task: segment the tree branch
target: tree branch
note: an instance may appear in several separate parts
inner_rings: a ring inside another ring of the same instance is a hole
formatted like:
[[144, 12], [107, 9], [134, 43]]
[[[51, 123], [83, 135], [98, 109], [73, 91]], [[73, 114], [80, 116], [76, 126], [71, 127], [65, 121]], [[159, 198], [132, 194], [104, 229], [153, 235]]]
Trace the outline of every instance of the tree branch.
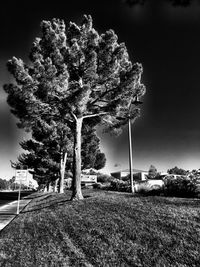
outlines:
[[107, 90], [104, 92], [97, 98], [92, 102], [91, 101], [90, 105], [95, 105], [93, 104], [99, 101], [107, 101], [105, 100], [101, 100], [99, 99], [105, 96], [105, 95], [115, 90], [117, 88], [112, 88], [114, 89]]
[[68, 119], [64, 120], [68, 123], [73, 123], [73, 120]]
[[99, 100], [99, 102], [109, 103], [109, 101], [105, 100]]
[[94, 114], [87, 115], [83, 116], [83, 119], [88, 118], [99, 116], [102, 116], [107, 114], [105, 111], [104, 113]]
[[77, 116], [71, 111], [70, 113], [75, 120], [76, 121], [77, 120]]
[[108, 124], [112, 124], [113, 126], [113, 122], [109, 121], [105, 119], [102, 120], [107, 124], [108, 122]]

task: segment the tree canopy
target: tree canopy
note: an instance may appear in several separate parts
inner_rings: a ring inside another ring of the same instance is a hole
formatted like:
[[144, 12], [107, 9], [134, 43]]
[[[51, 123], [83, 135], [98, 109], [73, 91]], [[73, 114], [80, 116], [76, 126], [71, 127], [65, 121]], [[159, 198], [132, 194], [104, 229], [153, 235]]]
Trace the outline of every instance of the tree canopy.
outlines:
[[[54, 124], [56, 129], [58, 129], [58, 125], [67, 126], [68, 131], [72, 133], [74, 145], [73, 150], [73, 190], [72, 199], [79, 199], [83, 198], [81, 191], [81, 140], [83, 125], [93, 125], [102, 124], [107, 131], [119, 133], [124, 125], [128, 122], [128, 118], [134, 119], [139, 116], [139, 108], [135, 107], [130, 109], [131, 104], [134, 98], [143, 96], [145, 92], [145, 86], [141, 83], [142, 65], [138, 63], [132, 63], [129, 58], [128, 52], [124, 43], [118, 43], [118, 38], [113, 30], [109, 30], [102, 34], [100, 34], [94, 29], [91, 16], [85, 16], [80, 26], [74, 23], [70, 22], [68, 28], [66, 28], [64, 21], [59, 19], [53, 19], [50, 21], [42, 21], [41, 26], [41, 37], [35, 39], [30, 54], [30, 62], [26, 63], [22, 60], [15, 57], [8, 61], [8, 69], [15, 79], [16, 83], [4, 85], [4, 89], [8, 94], [8, 102], [11, 107], [12, 113], [19, 119], [18, 126], [30, 130], [37, 128], [39, 122], [47, 128]], [[62, 155], [66, 153], [65, 148], [63, 148]], [[66, 165], [64, 161], [60, 165]]]
[[187, 174], [187, 171], [181, 168], [178, 168], [176, 165], [174, 168], [168, 169], [167, 173], [168, 172], [170, 174], [185, 175]]
[[158, 173], [156, 167], [154, 165], [150, 165], [148, 173], [148, 178], [153, 179], [158, 175]]

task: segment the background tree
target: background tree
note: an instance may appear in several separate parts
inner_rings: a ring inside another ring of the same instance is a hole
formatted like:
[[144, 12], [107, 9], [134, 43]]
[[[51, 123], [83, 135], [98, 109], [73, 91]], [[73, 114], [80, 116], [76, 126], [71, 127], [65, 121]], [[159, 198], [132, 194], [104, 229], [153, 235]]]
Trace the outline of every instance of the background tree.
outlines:
[[97, 135], [96, 132], [95, 128], [86, 127], [87, 130], [83, 130], [82, 135], [82, 145], [81, 156], [83, 160], [82, 161], [82, 169], [94, 168], [98, 170], [103, 168], [105, 166], [106, 160], [105, 154], [101, 152], [99, 147], [100, 145], [100, 140]]
[[[64, 181], [65, 173], [67, 158], [72, 155], [73, 136], [69, 127], [61, 121], [50, 120], [48, 123], [44, 122], [39, 124], [32, 128], [32, 134], [34, 138], [42, 144], [40, 151], [44, 153], [45, 151], [47, 159], [44, 163], [51, 173], [49, 177], [51, 181], [48, 181], [55, 183], [55, 189], [58, 183], [59, 187], [59, 193], [64, 193]], [[41, 157], [41, 163], [45, 160]], [[37, 158], [37, 150], [35, 154]]]
[[[71, 170], [72, 164], [72, 141], [72, 137], [69, 133], [67, 136], [68, 131], [63, 135], [64, 129], [60, 129], [59, 123], [58, 126], [48, 127], [41, 127], [41, 125], [38, 125], [32, 129], [32, 134], [35, 139], [26, 140], [20, 143], [21, 147], [29, 153], [23, 153], [18, 157], [18, 161], [16, 163], [12, 163], [12, 167], [16, 168], [20, 166], [26, 166], [32, 171], [30, 171], [34, 176], [40, 186], [42, 185], [47, 187], [47, 192], [50, 187], [49, 185], [53, 183], [55, 192], [58, 184], [59, 187], [57, 192], [64, 193], [64, 182], [65, 170]], [[82, 148], [82, 152], [83, 162], [82, 169], [87, 168], [93, 168], [100, 169], [104, 167], [106, 161], [105, 154], [101, 152], [99, 148], [100, 140], [96, 135], [96, 131], [91, 125], [87, 125], [83, 130], [82, 137], [83, 135], [82, 141], [83, 145]], [[61, 169], [60, 159], [61, 155], [60, 151], [64, 151], [63, 150], [65, 146], [66, 153], [68, 150], [68, 163], [65, 158], [65, 169]], [[60, 178], [58, 182], [58, 177]]]
[[136, 95], [140, 97], [145, 93], [145, 87], [140, 82], [142, 71], [142, 65], [138, 63], [132, 64], [129, 58], [127, 50], [124, 42], [119, 44], [117, 36], [112, 29], [100, 35], [92, 26], [92, 20], [91, 16], [84, 16], [83, 23], [79, 26], [74, 23], [70, 23], [66, 31], [64, 20], [54, 19], [51, 21], [43, 21], [41, 24], [42, 34], [41, 38], [36, 38], [31, 51], [29, 64], [25, 64], [21, 59], [14, 58], [8, 61], [8, 69], [16, 80], [16, 84], [8, 84], [3, 87], [8, 94], [8, 103], [12, 107], [11, 111], [16, 115], [19, 120], [18, 126], [30, 131], [36, 126], [39, 121], [48, 125], [61, 123], [68, 126], [73, 134], [74, 143], [73, 170], [73, 188], [72, 199], [82, 199], [81, 184], [81, 146], [82, 126], [90, 122], [91, 120], [97, 124], [102, 124], [108, 130], [117, 133], [121, 132], [121, 127], [127, 123], [128, 119], [128, 115], [133, 120], [139, 116], [139, 108], [132, 109], [130, 113], [129, 107], [133, 99]]
[[17, 162], [14, 167], [20, 165], [27, 165], [30, 169], [34, 169], [31, 172], [37, 180], [38, 184], [46, 184], [49, 189], [49, 184], [53, 182], [55, 185], [55, 189], [57, 188], [57, 184], [59, 185], [58, 192], [63, 194], [64, 190], [64, 179], [67, 156], [72, 154], [72, 137], [70, 129], [65, 125], [61, 122], [57, 122], [51, 121], [47, 123], [38, 119], [32, 127], [32, 134], [33, 138], [29, 140], [20, 143], [21, 147], [29, 153], [20, 155]]
[[15, 180], [15, 176], [12, 177], [12, 178], [8, 180], [9, 184], [9, 189], [14, 190], [15, 186], [14, 187]]
[[187, 174], [187, 171], [183, 169], [179, 168], [176, 166], [174, 168], [168, 169], [167, 173], [168, 172], [170, 174], [185, 175]]
[[150, 179], [154, 179], [158, 174], [156, 167], [154, 165], [150, 165], [150, 167], [148, 173], [148, 178]]
[[[59, 161], [57, 163], [56, 161], [52, 159], [51, 154], [48, 153], [48, 149], [46, 149], [42, 143], [39, 143], [31, 139], [26, 141], [21, 142], [21, 145], [23, 149], [29, 152], [30, 153], [23, 153], [18, 157], [18, 161], [15, 163], [13, 163], [13, 167], [17, 168], [15, 167], [26, 165], [30, 169], [32, 169], [28, 171], [32, 174], [34, 178], [38, 183], [40, 185], [42, 184], [48, 188], [51, 183], [55, 183], [55, 181], [59, 176], [59, 169], [60, 171]], [[58, 154], [58, 158], [59, 160], [59, 155]]]
[[3, 179], [0, 178], [0, 190], [4, 190], [9, 189], [9, 182], [7, 180]]

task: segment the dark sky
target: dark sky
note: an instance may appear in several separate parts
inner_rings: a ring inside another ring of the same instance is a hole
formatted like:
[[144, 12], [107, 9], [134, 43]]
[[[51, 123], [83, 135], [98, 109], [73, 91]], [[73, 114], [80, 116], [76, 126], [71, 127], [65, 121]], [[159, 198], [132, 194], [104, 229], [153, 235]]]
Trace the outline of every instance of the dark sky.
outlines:
[[[79, 23], [83, 14], [92, 14], [95, 28], [101, 33], [111, 28], [117, 33], [120, 42], [125, 42], [132, 61], [137, 61], [143, 64], [144, 72], [141, 80], [146, 86], [146, 95], [142, 98], [143, 102], [141, 116], [132, 127], [133, 147], [133, 166], [137, 168], [148, 170], [150, 164], [154, 164], [160, 172], [176, 165], [185, 169], [200, 168], [200, 107], [199, 103], [200, 95], [200, 6], [195, 0], [190, 7], [173, 7], [165, 1], [149, 1], [143, 6], [138, 5], [130, 8], [124, 4], [122, 0], [103, 0], [99, 1], [89, 0], [73, 0], [58, 1], [31, 1], [16, 1], [12, 3], [5, 1], [1, 4], [0, 29], [1, 40], [0, 45], [0, 86], [12, 80], [6, 69], [6, 61], [13, 56], [19, 57], [26, 61], [33, 39], [40, 34], [40, 23], [42, 19], [49, 20], [55, 17], [64, 19], [67, 25], [70, 21]], [[23, 130], [17, 129], [14, 118], [9, 112], [9, 108], [6, 102], [6, 96], [1, 88], [0, 93], [0, 177], [10, 178], [14, 173], [10, 166], [10, 160], [15, 160], [20, 152], [19, 141], [25, 137]], [[106, 171], [112, 171], [122, 168], [128, 168], [128, 151], [127, 128], [118, 138], [100, 134], [102, 139], [101, 146], [107, 157]], [[117, 162], [118, 168], [114, 167]]]

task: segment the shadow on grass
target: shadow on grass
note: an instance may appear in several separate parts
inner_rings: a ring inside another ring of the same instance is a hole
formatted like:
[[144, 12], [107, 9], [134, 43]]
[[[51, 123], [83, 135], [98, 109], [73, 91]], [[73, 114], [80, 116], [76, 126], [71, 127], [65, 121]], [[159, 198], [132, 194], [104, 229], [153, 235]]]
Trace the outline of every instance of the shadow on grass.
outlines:
[[29, 197], [25, 197], [25, 199], [32, 199], [41, 198], [45, 199], [51, 197], [49, 196], [53, 196], [48, 193], [45, 194], [42, 194], [34, 196], [29, 196], [31, 197], [27, 196]]
[[93, 197], [90, 195], [86, 195], [85, 194], [84, 199]]
[[[54, 200], [56, 199], [52, 199], [52, 200], [45, 204], [45, 203], [39, 203], [35, 205], [35, 207], [29, 209], [22, 212], [20, 212], [20, 214], [29, 213], [27, 212], [32, 212], [45, 209], [50, 208], [52, 208], [59, 205], [60, 206], [65, 204], [66, 203], [77, 203], [73, 201], [70, 200], [72, 199], [68, 199], [57, 201]], [[49, 198], [53, 196], [51, 195], [47, 195], [46, 197], [41, 199], [41, 202], [44, 200], [48, 199]], [[85, 194], [84, 199], [92, 198], [92, 196], [90, 195], [86, 195]], [[53, 202], [51, 205], [50, 202]]]
[[56, 202], [55, 201], [51, 204], [47, 205], [43, 204], [43, 205], [41, 204], [35, 205], [39, 207], [35, 207], [32, 209], [26, 210], [20, 213], [21, 214], [32, 212], [45, 209], [47, 208], [51, 208], [57, 206], [57, 205], [61, 206], [59, 205], [63, 205], [68, 202], [74, 203], [70, 200], [64, 200]]

